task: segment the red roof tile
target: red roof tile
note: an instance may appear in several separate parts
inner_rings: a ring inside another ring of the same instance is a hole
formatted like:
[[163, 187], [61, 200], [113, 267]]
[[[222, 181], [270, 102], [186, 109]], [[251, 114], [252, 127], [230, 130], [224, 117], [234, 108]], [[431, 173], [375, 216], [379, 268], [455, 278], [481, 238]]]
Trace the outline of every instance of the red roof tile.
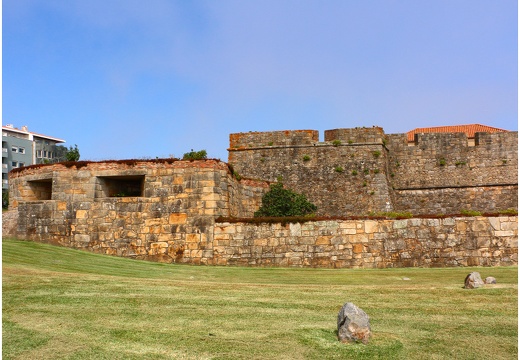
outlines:
[[413, 142], [415, 134], [422, 133], [456, 133], [461, 132], [465, 133], [470, 138], [474, 138], [476, 132], [487, 132], [491, 133], [500, 132], [508, 132], [508, 130], [477, 124], [470, 124], [466, 125], [443, 126], [435, 127], [417, 128], [408, 132], [407, 131], [407, 136], [408, 142]]

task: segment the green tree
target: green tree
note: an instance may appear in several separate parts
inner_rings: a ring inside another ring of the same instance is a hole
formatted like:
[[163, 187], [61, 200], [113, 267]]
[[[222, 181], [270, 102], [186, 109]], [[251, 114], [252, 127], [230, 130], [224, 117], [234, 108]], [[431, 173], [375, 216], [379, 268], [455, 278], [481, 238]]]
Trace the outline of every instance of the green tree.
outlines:
[[262, 197], [262, 205], [259, 210], [254, 213], [254, 217], [275, 217], [302, 216], [312, 214], [317, 210], [316, 206], [307, 200], [306, 196], [284, 188], [282, 183], [278, 182], [270, 186], [270, 190]]
[[74, 149], [71, 145], [65, 156], [67, 161], [78, 161], [80, 158], [80, 154], [77, 145], [76, 146], [75, 144]]
[[7, 190], [2, 190], [2, 207], [3, 209], [7, 209], [9, 205], [9, 191]]
[[198, 160], [205, 159], [207, 158], [207, 154], [206, 150], [194, 151], [192, 148], [191, 151], [183, 155], [183, 160]]
[[56, 145], [55, 148], [54, 152], [55, 150], [54, 162], [59, 162], [66, 161], [67, 158], [66, 157], [67, 152], [69, 151], [67, 147], [62, 145]]

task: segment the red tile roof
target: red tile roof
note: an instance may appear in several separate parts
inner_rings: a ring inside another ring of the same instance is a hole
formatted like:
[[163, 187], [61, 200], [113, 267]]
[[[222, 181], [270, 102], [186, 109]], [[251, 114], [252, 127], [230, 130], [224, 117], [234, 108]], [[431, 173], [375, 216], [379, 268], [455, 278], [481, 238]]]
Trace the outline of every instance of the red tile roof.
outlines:
[[500, 132], [508, 132], [508, 130], [477, 124], [468, 124], [470, 125], [465, 125], [443, 126], [435, 127], [417, 128], [408, 132], [407, 131], [407, 136], [408, 142], [413, 142], [415, 134], [420, 133], [454, 133], [461, 132], [465, 133], [471, 139], [475, 137], [475, 132], [487, 132], [491, 133]]

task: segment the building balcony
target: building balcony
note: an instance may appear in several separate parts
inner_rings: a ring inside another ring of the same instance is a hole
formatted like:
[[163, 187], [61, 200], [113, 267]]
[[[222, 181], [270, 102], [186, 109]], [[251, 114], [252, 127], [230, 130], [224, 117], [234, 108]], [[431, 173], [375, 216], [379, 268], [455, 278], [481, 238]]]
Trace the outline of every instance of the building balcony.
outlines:
[[2, 189], [7, 189], [9, 188], [8, 184], [8, 180], [3, 179], [2, 182]]
[[2, 173], [7, 173], [9, 172], [8, 165], [9, 164], [2, 164]]
[[2, 157], [8, 157], [8, 149], [6, 148], [2, 148]]

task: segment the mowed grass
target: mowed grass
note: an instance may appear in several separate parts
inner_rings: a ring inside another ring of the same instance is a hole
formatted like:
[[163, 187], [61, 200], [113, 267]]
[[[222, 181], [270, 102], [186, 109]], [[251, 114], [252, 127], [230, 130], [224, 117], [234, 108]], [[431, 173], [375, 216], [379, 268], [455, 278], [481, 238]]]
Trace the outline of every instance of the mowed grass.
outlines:
[[[153, 263], [99, 255], [81, 251], [10, 239], [3, 239], [3, 344], [2, 351], [3, 359], [487, 359], [517, 359], [517, 268], [370, 269], [372, 270], [211, 267]], [[368, 345], [339, 343], [336, 338], [336, 315], [346, 301], [355, 303], [370, 316], [373, 337]], [[472, 271], [479, 271], [483, 277], [494, 276], [499, 284], [473, 290], [462, 289], [465, 276]]]

